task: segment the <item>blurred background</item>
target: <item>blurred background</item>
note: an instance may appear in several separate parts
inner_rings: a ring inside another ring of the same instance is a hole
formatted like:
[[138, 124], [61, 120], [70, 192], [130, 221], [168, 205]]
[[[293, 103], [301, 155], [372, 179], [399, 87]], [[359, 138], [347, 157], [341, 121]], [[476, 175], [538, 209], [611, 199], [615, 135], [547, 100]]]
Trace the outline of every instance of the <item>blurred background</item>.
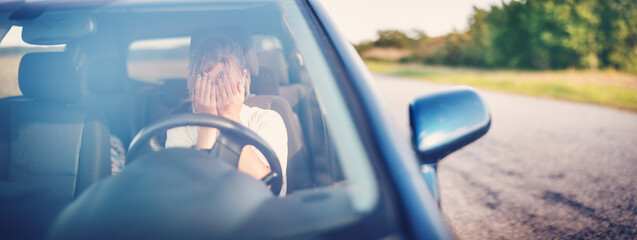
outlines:
[[637, 239], [637, 0], [538, 0], [534, 1], [466, 0], [435, 1], [427, 0], [321, 0], [324, 6], [341, 32], [354, 46], [375, 76], [377, 84], [406, 141], [410, 138], [407, 117], [407, 105], [416, 97], [455, 85], [469, 85], [478, 89], [492, 111], [493, 124], [489, 133], [480, 140], [443, 160], [439, 167], [443, 212], [459, 239], [512, 239], [584, 238]]

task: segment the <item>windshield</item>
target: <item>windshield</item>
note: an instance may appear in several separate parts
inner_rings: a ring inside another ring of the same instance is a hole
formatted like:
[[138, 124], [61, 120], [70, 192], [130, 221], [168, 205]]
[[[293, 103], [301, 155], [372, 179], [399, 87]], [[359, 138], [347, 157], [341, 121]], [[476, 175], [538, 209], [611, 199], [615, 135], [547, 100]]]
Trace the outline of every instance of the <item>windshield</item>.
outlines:
[[[224, 2], [212, 3], [151, 3], [144, 1], [139, 3], [116, 3], [98, 7], [45, 11], [37, 16], [12, 19], [12, 26], [0, 45], [2, 101], [6, 127], [14, 129], [7, 134], [22, 141], [13, 141], [9, 149], [30, 152], [34, 154], [9, 154], [8, 163], [1, 165], [8, 173], [2, 181], [48, 188], [57, 196], [73, 201], [93, 185], [126, 175], [128, 166], [152, 151], [168, 151], [172, 147], [214, 149], [215, 140], [221, 133], [212, 128], [198, 126], [168, 129], [154, 138], [155, 150], [147, 147], [140, 156], [129, 156], [128, 150], [135, 137], [141, 130], [176, 114], [185, 113], [207, 114], [232, 120], [255, 132], [273, 149], [281, 164], [283, 193], [275, 192], [279, 199], [307, 198], [318, 192], [330, 197], [335, 191], [345, 194], [347, 208], [330, 202], [309, 213], [318, 215], [295, 223], [310, 232], [339, 228], [338, 224], [324, 225], [323, 222], [349, 224], [375, 209], [380, 195], [377, 180], [339, 83], [348, 80], [334, 73], [341, 66], [325, 57], [330, 48], [306, 6], [293, 1]], [[108, 164], [108, 176], [83, 177], [86, 166], [82, 161], [89, 161], [92, 166]], [[87, 145], [99, 145], [107, 132], [108, 157], [102, 158], [100, 154], [88, 154]], [[266, 151], [255, 149], [255, 156], [269, 169], [272, 163]], [[244, 148], [239, 154], [238, 170], [242, 170], [242, 160], [251, 158]], [[224, 79], [237, 88], [223, 93]], [[340, 213], [320, 217], [320, 211], [335, 211]], [[333, 201], [328, 198], [314, 197], [312, 202]], [[204, 60], [212, 55], [226, 60]], [[200, 140], [211, 135], [208, 145]], [[52, 134], [42, 137], [41, 130]], [[48, 178], [33, 177], [44, 174]], [[89, 136], [98, 136], [88, 142]]]

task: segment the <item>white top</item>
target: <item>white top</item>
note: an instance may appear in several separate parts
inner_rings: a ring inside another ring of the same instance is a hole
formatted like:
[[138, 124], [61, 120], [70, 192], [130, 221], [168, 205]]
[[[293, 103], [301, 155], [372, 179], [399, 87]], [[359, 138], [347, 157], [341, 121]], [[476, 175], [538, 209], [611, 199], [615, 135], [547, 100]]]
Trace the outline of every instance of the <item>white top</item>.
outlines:
[[[280, 196], [285, 196], [287, 188], [287, 178], [286, 173], [288, 156], [287, 141], [287, 131], [284, 123], [281, 117], [277, 112], [256, 107], [250, 107], [243, 104], [240, 114], [240, 118], [243, 125], [255, 132], [267, 142], [271, 146], [279, 160], [282, 172], [282, 186]], [[199, 130], [199, 126], [184, 126], [167, 130], [166, 148], [177, 147], [189, 148], [196, 145]], [[260, 151], [253, 147], [258, 156], [265, 164], [269, 166], [267, 161]]]

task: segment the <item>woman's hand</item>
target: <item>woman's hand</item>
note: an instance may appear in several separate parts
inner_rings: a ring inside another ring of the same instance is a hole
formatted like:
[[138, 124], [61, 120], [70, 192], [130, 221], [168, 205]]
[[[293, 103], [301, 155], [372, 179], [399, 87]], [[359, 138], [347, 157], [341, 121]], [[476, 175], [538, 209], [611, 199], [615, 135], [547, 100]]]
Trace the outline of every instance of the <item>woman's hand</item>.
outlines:
[[225, 71], [221, 71], [217, 77], [217, 83], [218, 85], [215, 89], [217, 112], [220, 116], [227, 118], [236, 122], [241, 123], [240, 116], [240, 111], [245, 99], [244, 90], [240, 80], [244, 77], [244, 73], [233, 71], [229, 73]]
[[[217, 87], [214, 83], [212, 77], [207, 73], [197, 75], [195, 87], [195, 93], [193, 97], [193, 105], [196, 112], [217, 116], [218, 114], [217, 107], [216, 92], [218, 92]], [[211, 149], [215, 142], [218, 134], [218, 130], [207, 127], [200, 127], [199, 130], [196, 146], [202, 149]]]
[[[201, 75], [197, 76], [195, 87], [195, 94], [193, 97], [193, 103], [197, 112], [219, 116], [229, 119], [241, 124], [240, 113], [242, 107], [245, 99], [245, 91], [242, 80], [248, 75], [247, 70], [242, 71], [238, 71], [238, 69], [228, 72], [223, 64], [218, 64], [209, 71]], [[261, 179], [271, 171], [269, 167], [263, 163], [255, 151], [255, 148], [246, 146], [242, 150], [238, 165], [239, 170], [257, 179]], [[211, 149], [216, 139], [218, 132], [215, 128], [200, 127], [196, 146], [202, 149]]]
[[195, 87], [195, 93], [193, 97], [193, 105], [196, 112], [213, 115], [218, 115], [217, 104], [217, 99], [218, 87], [214, 83], [212, 77], [207, 73], [197, 75]]
[[[224, 64], [218, 64], [209, 71], [197, 76], [195, 87], [195, 93], [193, 97], [193, 105], [195, 110], [200, 113], [223, 117], [241, 124], [240, 115], [240, 111], [244, 101], [244, 89], [240, 81], [248, 72], [233, 71], [231, 75], [226, 71]], [[196, 146], [202, 149], [211, 149], [218, 133], [216, 129], [205, 127], [200, 127]]]

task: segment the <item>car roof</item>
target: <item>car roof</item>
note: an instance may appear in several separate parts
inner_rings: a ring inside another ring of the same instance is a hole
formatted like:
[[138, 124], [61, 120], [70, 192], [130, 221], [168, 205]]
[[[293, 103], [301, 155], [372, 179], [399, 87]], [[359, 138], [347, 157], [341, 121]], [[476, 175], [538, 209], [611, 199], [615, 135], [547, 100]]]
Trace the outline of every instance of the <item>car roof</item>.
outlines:
[[182, 4], [198, 4], [214, 2], [237, 3], [271, 2], [278, 2], [281, 0], [5, 0], [0, 2], [0, 13], [12, 12], [21, 8], [28, 7], [32, 7], [64, 9], [76, 8], [97, 7], [109, 5], [116, 6], [142, 6]]
[[[103, 31], [105, 25], [117, 26], [128, 41], [150, 38], [178, 36], [185, 36], [197, 29], [204, 28], [227, 27], [229, 22], [234, 25], [241, 26], [254, 34], [258, 34], [267, 29], [278, 29], [271, 24], [281, 21], [281, 9], [277, 0], [240, 1], [162, 0], [152, 1], [148, 0], [100, 1], [67, 1], [14, 1], [9, 4], [0, 4], [0, 9], [4, 9], [11, 14], [0, 14], [6, 18], [2, 21], [10, 21], [10, 25], [24, 26], [23, 37], [25, 42], [32, 44], [44, 45], [61, 44], [67, 43], [70, 39], [91, 34], [97, 31]], [[192, 24], [202, 22], [200, 25]], [[251, 16], [249, 19], [243, 16]], [[277, 28], [282, 29], [284, 25]]]

